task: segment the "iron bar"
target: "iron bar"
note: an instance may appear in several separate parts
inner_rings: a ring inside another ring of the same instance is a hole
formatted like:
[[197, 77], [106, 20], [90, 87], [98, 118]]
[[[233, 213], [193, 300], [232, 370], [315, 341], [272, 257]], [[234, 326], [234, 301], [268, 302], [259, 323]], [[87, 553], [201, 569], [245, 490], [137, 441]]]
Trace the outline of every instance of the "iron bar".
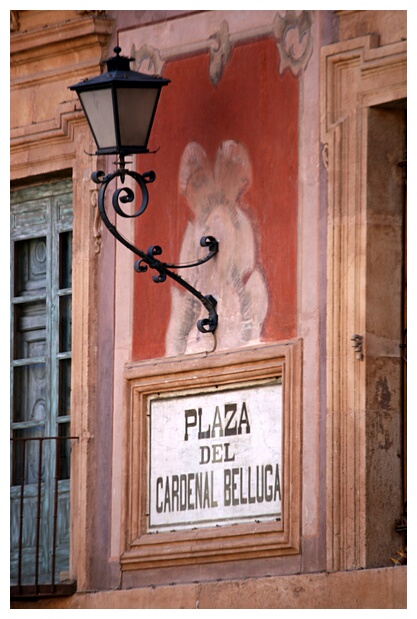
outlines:
[[58, 502], [58, 491], [59, 471], [60, 445], [60, 441], [58, 437], [55, 437], [55, 465], [54, 488], [54, 501], [53, 524], [52, 546], [51, 559], [52, 564], [51, 565], [52, 587], [54, 591], [55, 588], [55, 575], [56, 553], [57, 531]]
[[41, 439], [39, 442], [38, 471], [37, 490], [37, 510], [36, 523], [35, 562], [35, 591], [39, 590], [38, 589], [39, 581], [39, 558], [40, 532], [41, 510], [41, 498], [42, 488], [41, 484], [42, 480], [42, 464], [43, 446], [43, 442]]
[[[17, 552], [14, 582], [11, 586], [11, 594], [12, 598], [39, 597], [45, 595], [67, 595], [74, 592], [75, 583], [57, 583], [56, 578], [58, 531], [58, 522], [60, 467], [60, 461], [61, 441], [78, 440], [73, 436], [56, 436], [52, 437], [22, 437], [10, 438], [13, 449], [12, 466], [12, 486], [16, 483], [15, 501], [19, 516], [18, 529], [18, 538], [13, 552]], [[42, 474], [45, 458], [45, 452], [43, 448], [46, 440], [55, 445], [56, 460], [54, 467], [52, 483], [53, 499], [50, 503], [43, 503], [42, 490], [45, 494], [46, 473]], [[39, 447], [37, 462], [37, 479], [30, 479], [29, 474], [28, 445], [37, 443]], [[24, 547], [24, 527], [31, 525], [25, 521], [29, 517], [34, 525], [34, 538], [31, 548]], [[44, 521], [45, 516], [44, 505], [51, 505], [53, 523], [50, 528]], [[25, 500], [30, 497], [36, 488], [36, 510], [25, 508]], [[49, 538], [48, 545], [45, 545], [47, 568], [47, 572], [41, 571], [42, 544], [46, 542]], [[29, 575], [24, 571], [29, 564], [31, 570]], [[46, 537], [42, 543], [42, 528]], [[27, 490], [27, 486], [32, 486], [33, 490]], [[48, 539], [48, 530], [51, 534]]]
[[19, 530], [18, 553], [18, 586], [20, 590], [22, 583], [22, 555], [23, 533], [23, 523], [24, 497], [25, 475], [25, 467], [26, 445], [26, 441], [24, 441], [23, 445], [21, 477], [20, 502], [19, 511]]

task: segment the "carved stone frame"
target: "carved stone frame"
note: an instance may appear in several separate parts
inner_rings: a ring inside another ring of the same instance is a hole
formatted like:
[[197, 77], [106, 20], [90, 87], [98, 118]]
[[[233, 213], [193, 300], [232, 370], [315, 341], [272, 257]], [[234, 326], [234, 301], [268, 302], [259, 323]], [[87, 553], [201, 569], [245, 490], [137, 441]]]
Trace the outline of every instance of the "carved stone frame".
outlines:
[[367, 566], [367, 471], [369, 446], [367, 442], [367, 375], [371, 343], [364, 338], [364, 354], [353, 349], [351, 339], [353, 334], [366, 334], [368, 309], [367, 304], [367, 231], [369, 224], [367, 216], [368, 200], [367, 159], [368, 115], [370, 107], [395, 102], [406, 97], [407, 74], [406, 69], [407, 50], [405, 41], [379, 48], [377, 36], [371, 35], [325, 47], [322, 51], [321, 82], [321, 135], [328, 174], [328, 258], [327, 327], [327, 570], [345, 570]]
[[[124, 440], [125, 446], [122, 538], [124, 545], [121, 561], [122, 570], [126, 571], [201, 563], [221, 562], [242, 559], [292, 555], [300, 552], [301, 458], [301, 393], [302, 341], [296, 340], [281, 344], [251, 348], [211, 356], [199, 355], [128, 364], [125, 375]], [[149, 397], [161, 393], [184, 392], [216, 385], [238, 385], [252, 383], [281, 375], [283, 382], [283, 451], [282, 520], [220, 527], [211, 527], [154, 534], [147, 534], [148, 450], [147, 415]]]
[[[53, 117], [37, 122], [33, 121], [30, 110], [19, 117], [19, 125], [10, 129], [10, 181], [17, 186], [35, 183], [40, 179], [73, 178], [73, 276], [71, 411], [71, 435], [79, 437], [73, 444], [71, 457], [70, 578], [76, 580], [79, 591], [90, 587], [90, 560], [93, 542], [89, 533], [89, 521], [92, 508], [93, 491], [88, 473], [96, 459], [93, 437], [95, 428], [97, 369], [97, 303], [98, 257], [101, 245], [101, 235], [97, 205], [97, 188], [90, 178], [90, 171], [97, 167], [97, 158], [87, 154], [94, 150], [92, 137], [79, 103], [68, 95], [63, 102], [62, 91], [67, 94], [67, 85], [78, 81], [87, 74], [96, 74], [113, 28], [113, 20], [87, 15], [80, 17], [75, 13], [74, 19], [41, 30], [19, 32], [18, 15], [14, 16], [15, 31], [11, 37], [11, 105], [19, 108], [19, 101], [31, 101], [35, 90], [49, 85], [49, 99], [55, 104]], [[55, 62], [56, 79], [52, 78], [51, 59]], [[21, 76], [18, 71], [22, 66], [28, 72]], [[83, 62], [80, 61], [80, 49], [83, 55]]]

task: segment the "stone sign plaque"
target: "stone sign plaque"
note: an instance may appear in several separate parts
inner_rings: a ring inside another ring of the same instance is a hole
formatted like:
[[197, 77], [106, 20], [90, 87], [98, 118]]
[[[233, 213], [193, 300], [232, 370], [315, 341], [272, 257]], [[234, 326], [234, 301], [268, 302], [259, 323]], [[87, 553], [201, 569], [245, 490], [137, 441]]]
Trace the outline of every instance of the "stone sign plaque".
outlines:
[[281, 519], [282, 443], [282, 383], [278, 380], [248, 386], [223, 389], [208, 389], [202, 392], [151, 398], [149, 402], [149, 515], [148, 528], [150, 532], [249, 522], [258, 522]]

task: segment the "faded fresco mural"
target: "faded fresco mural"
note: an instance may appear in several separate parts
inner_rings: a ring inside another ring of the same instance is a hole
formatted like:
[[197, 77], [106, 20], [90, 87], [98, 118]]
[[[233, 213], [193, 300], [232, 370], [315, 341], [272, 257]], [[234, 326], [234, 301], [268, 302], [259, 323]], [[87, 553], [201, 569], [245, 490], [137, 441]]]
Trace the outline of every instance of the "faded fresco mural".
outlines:
[[[179, 175], [179, 190], [185, 197], [195, 218], [187, 224], [180, 253], [180, 263], [190, 262], [195, 258], [198, 239], [206, 235], [212, 235], [219, 241], [220, 251], [213, 260], [190, 271], [187, 279], [198, 291], [207, 286], [218, 301], [218, 310], [222, 317], [214, 336], [216, 348], [221, 349], [232, 348], [259, 341], [264, 320], [267, 312], [268, 298], [266, 283], [256, 260], [256, 246], [254, 230], [250, 220], [240, 206], [252, 181], [252, 168], [248, 154], [244, 146], [230, 139], [220, 145], [212, 164], [203, 148], [197, 143], [188, 144], [182, 156]], [[166, 350], [168, 355], [207, 350], [207, 336], [199, 332], [195, 327], [197, 320], [205, 316], [205, 312], [198, 300], [189, 294], [172, 287], [171, 317], [166, 337]]]
[[216, 297], [219, 323], [215, 334], [198, 332], [196, 322], [208, 314], [200, 302], [174, 282], [155, 284], [149, 273], [135, 274], [134, 307], [133, 359], [147, 359], [200, 352], [210, 352], [247, 346], [261, 342], [280, 341], [294, 337], [296, 332], [297, 175], [298, 157], [298, 77], [289, 70], [280, 71], [282, 64], [276, 42], [272, 36], [229, 47], [227, 60], [213, 80], [212, 59], [208, 52], [197, 53], [167, 61], [162, 74], [172, 81], [162, 92], [149, 147], [155, 154], [138, 157], [138, 171], [155, 170], [156, 180], [149, 188], [150, 200], [148, 208], [137, 223], [136, 242], [142, 249], [159, 244], [162, 248], [161, 260], [174, 264], [191, 262], [207, 253], [199, 244], [201, 236], [210, 235], [219, 240], [219, 252], [212, 260], [194, 269], [182, 269], [180, 275], [204, 295]]

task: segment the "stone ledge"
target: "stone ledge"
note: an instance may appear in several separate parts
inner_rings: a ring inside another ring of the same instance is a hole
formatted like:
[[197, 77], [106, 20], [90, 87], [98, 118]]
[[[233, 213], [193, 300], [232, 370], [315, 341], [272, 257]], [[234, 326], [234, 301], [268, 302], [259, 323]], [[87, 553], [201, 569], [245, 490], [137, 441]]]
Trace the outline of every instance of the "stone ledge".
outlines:
[[43, 608], [48, 609], [125, 609], [129, 608], [146, 609], [224, 609], [229, 608], [258, 609], [324, 609], [328, 608], [347, 609], [407, 609], [407, 566], [397, 566], [386, 568], [328, 573], [303, 574], [242, 580], [186, 584], [89, 593], [78, 593], [68, 598], [47, 599], [36, 602], [12, 602], [11, 609]]

